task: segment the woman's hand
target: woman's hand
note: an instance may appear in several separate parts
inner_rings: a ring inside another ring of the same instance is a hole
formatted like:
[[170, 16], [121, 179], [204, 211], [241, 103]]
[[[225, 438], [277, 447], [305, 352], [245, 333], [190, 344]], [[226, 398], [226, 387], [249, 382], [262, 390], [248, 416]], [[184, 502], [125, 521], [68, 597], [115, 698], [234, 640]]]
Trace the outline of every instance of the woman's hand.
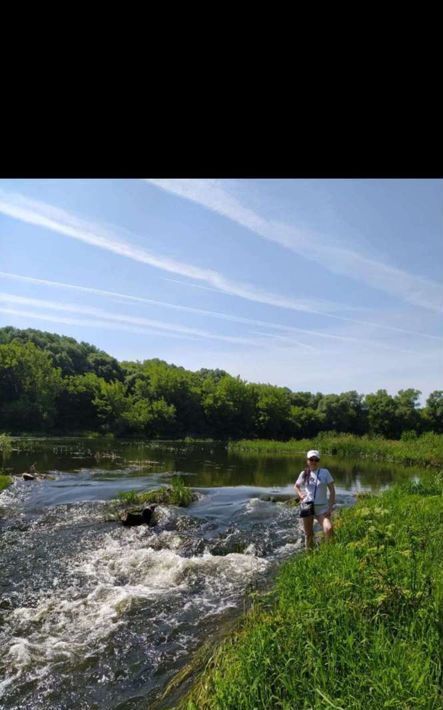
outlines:
[[294, 484], [294, 489], [298, 497], [300, 502], [301, 502], [306, 498], [306, 494], [302, 494], [304, 493], [300, 490], [300, 488], [295, 485]]

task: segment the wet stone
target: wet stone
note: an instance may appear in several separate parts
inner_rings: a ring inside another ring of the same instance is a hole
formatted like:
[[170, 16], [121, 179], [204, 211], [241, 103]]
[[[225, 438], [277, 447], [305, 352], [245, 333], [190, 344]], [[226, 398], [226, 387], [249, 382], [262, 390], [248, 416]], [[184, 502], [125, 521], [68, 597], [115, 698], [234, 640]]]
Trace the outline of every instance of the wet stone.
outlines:
[[140, 510], [127, 510], [121, 514], [120, 519], [123, 525], [130, 526], [135, 526], [145, 524], [152, 525], [156, 524], [154, 513], [156, 505], [152, 505]]

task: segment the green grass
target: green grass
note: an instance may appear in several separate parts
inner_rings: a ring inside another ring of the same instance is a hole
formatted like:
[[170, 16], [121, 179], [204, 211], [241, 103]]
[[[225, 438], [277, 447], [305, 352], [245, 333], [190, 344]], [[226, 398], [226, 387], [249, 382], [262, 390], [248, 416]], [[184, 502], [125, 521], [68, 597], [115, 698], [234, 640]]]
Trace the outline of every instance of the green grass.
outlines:
[[148, 503], [154, 503], [186, 507], [197, 498], [196, 494], [187, 486], [181, 478], [173, 478], [171, 486], [164, 487], [148, 491], [140, 492], [133, 490], [125, 492], [119, 493], [118, 498], [124, 503], [132, 505], [142, 505]]
[[0, 472], [0, 491], [5, 489], [6, 488], [11, 484], [12, 484], [13, 480], [9, 475], [1, 474]]
[[190, 710], [210, 709], [225, 710], [336, 708], [375, 710], [390, 708], [401, 710], [435, 710], [442, 707], [441, 682], [441, 657], [443, 646], [443, 545], [443, 472], [426, 472], [421, 481], [400, 484], [377, 496], [364, 495], [354, 508], [343, 510], [337, 520], [335, 542], [328, 545], [322, 544], [311, 553], [298, 555], [281, 568], [273, 591], [244, 617], [241, 627], [218, 648], [181, 707]]
[[237, 453], [246, 452], [253, 452], [263, 454], [295, 454], [304, 456], [307, 450], [317, 447], [323, 455], [329, 454], [345, 457], [369, 458], [380, 461], [390, 461], [408, 465], [415, 464], [429, 466], [439, 466], [443, 464], [443, 435], [428, 433], [418, 437], [395, 440], [389, 440], [378, 437], [357, 436], [349, 434], [337, 434], [325, 432], [312, 439], [298, 440], [291, 440], [286, 442], [267, 440], [241, 440], [237, 442], [230, 442], [228, 446], [229, 451]]

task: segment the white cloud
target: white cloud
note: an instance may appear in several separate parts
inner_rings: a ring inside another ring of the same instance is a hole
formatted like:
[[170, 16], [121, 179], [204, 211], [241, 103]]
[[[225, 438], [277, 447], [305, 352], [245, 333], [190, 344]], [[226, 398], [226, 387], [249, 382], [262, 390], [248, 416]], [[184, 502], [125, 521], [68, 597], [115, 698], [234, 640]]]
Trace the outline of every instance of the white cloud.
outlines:
[[205, 269], [157, 255], [122, 240], [102, 226], [89, 222], [56, 207], [15, 194], [8, 193], [0, 189], [0, 212], [17, 219], [76, 239], [93, 246], [113, 252], [130, 259], [173, 273], [203, 282], [220, 292], [255, 302], [291, 310], [314, 314], [340, 321], [380, 328], [388, 331], [418, 335], [431, 338], [437, 337], [387, 325], [338, 315], [333, 312], [344, 307], [332, 302], [290, 298], [261, 290], [252, 285], [233, 281], [210, 269]]
[[23, 305], [70, 313], [85, 315], [105, 321], [110, 321], [115, 323], [141, 327], [147, 327], [152, 328], [159, 332], [172, 332], [178, 335], [196, 337], [207, 339], [219, 340], [235, 344], [249, 344], [255, 347], [259, 345], [259, 341], [242, 337], [218, 335], [205, 330], [190, 328], [177, 324], [168, 324], [163, 321], [125, 315], [112, 314], [102, 309], [44, 300], [19, 296], [12, 294], [0, 293], [0, 303], [5, 303], [19, 305]]
[[113, 323], [96, 319], [88, 319], [71, 317], [58, 314], [55, 315], [27, 309], [20, 309], [9, 307], [0, 306], [0, 313], [15, 316], [21, 318], [37, 320], [53, 323], [95, 328], [106, 329], [114, 331], [121, 331], [172, 338], [188, 338], [195, 339], [190, 336], [178, 335], [171, 332], [167, 332], [127, 325], [120, 323]]
[[[81, 293], [88, 293], [104, 297], [113, 300], [117, 299], [124, 302], [142, 303], [205, 316], [225, 321], [244, 324], [250, 326], [260, 326], [271, 329], [269, 333], [259, 333], [264, 337], [277, 339], [273, 331], [277, 330], [286, 334], [286, 341], [294, 343], [294, 339], [287, 338], [291, 333], [316, 338], [357, 344], [391, 350], [399, 349], [397, 345], [393, 346], [377, 340], [374, 332], [372, 338], [368, 338], [367, 329], [366, 335], [359, 322], [350, 324], [355, 328], [355, 334], [338, 334], [327, 331], [323, 332], [318, 330], [296, 327], [274, 322], [247, 318], [225, 313], [175, 304], [117, 292], [37, 278], [5, 272], [0, 272], [0, 278], [34, 284], [40, 286], [71, 290]], [[439, 341], [443, 341], [443, 337], [424, 334], [413, 331], [381, 325], [373, 324], [374, 331], [379, 327], [408, 335], [413, 335], [428, 338]], [[303, 347], [312, 348], [312, 345], [297, 341]]]
[[298, 311], [327, 314], [329, 310], [335, 310], [342, 307], [334, 303], [310, 301], [303, 299], [294, 299], [261, 290], [250, 284], [232, 281], [213, 269], [204, 269], [190, 264], [152, 253], [146, 249], [130, 244], [103, 227], [83, 220], [68, 212], [39, 201], [31, 200], [25, 197], [0, 190], [0, 212], [8, 216], [70, 237], [88, 244], [165, 271], [203, 282], [226, 294], [257, 302]]
[[218, 183], [210, 180], [176, 179], [146, 179], [146, 182], [184, 198], [191, 200], [247, 228], [266, 240], [276, 243], [291, 251], [322, 264], [327, 269], [335, 273], [343, 274], [410, 303], [443, 314], [443, 287], [438, 283], [409, 273], [390, 265], [370, 258], [348, 248], [333, 246], [324, 238], [289, 225], [267, 220], [244, 206]]

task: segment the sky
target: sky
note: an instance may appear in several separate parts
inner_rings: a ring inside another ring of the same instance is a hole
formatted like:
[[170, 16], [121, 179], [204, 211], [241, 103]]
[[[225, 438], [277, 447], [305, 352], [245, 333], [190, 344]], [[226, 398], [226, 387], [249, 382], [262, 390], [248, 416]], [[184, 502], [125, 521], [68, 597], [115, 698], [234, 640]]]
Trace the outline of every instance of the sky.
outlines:
[[220, 368], [245, 380], [289, 387], [295, 391], [337, 393], [354, 390], [364, 395], [384, 388], [391, 394], [410, 387], [422, 391], [422, 404], [432, 391], [443, 388], [443, 237], [442, 180], [428, 179], [142, 179], [28, 179], [0, 180], [0, 327], [33, 328], [70, 336], [94, 345], [120, 360], [161, 359], [191, 370]]

